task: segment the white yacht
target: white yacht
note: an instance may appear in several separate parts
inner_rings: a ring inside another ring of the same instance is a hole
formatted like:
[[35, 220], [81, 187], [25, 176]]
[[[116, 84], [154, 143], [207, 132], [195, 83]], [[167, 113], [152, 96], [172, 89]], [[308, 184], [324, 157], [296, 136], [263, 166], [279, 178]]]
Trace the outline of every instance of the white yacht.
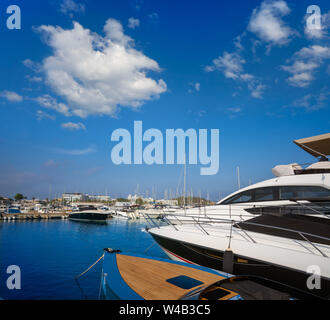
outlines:
[[[320, 161], [304, 169], [297, 164], [275, 167], [273, 171], [277, 177], [240, 190], [230, 195], [211, 208], [206, 208], [204, 216], [191, 212], [166, 219], [168, 226], [157, 226], [147, 230], [171, 259], [200, 265], [238, 275], [256, 275], [277, 281], [323, 298], [330, 299], [330, 169], [326, 156], [330, 154], [330, 134], [320, 136], [294, 141], [302, 148], [316, 157], [321, 157]], [[310, 279], [314, 274], [319, 275], [319, 287], [310, 286]]]
[[[174, 217], [166, 216], [173, 223], [179, 223], [190, 222], [192, 217], [200, 222], [204, 217], [209, 218], [238, 219], [243, 220], [249, 219], [259, 212], [262, 213], [266, 206], [273, 207], [289, 206], [301, 210], [307, 205], [330, 199], [330, 163], [326, 157], [330, 150], [330, 133], [327, 134], [293, 141], [299, 146], [315, 157], [320, 157], [320, 161], [309, 165], [305, 168], [297, 163], [286, 165], [279, 165], [272, 169], [275, 178], [260, 182], [241, 189], [229, 195], [220, 201], [216, 205], [187, 209], [176, 210]], [[309, 214], [314, 214], [323, 217], [328, 216], [318, 214], [317, 211], [309, 210]], [[179, 222], [176, 216], [181, 216]]]
[[113, 218], [115, 218], [125, 220], [134, 220], [139, 219], [140, 216], [139, 215], [137, 211], [130, 206], [124, 206], [120, 207], [113, 207], [109, 209]]

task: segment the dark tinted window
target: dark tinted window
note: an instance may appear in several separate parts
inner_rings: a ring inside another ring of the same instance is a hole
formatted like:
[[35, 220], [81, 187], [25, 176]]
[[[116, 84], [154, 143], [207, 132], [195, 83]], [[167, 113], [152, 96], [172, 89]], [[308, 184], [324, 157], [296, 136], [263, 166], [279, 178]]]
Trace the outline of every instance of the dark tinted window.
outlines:
[[323, 198], [330, 197], [330, 190], [322, 187], [312, 186], [288, 186], [284, 187], [280, 187], [279, 194], [280, 192], [280, 200], [298, 199], [319, 198]]
[[230, 198], [223, 202], [223, 204], [238, 203], [251, 202], [252, 200], [252, 193], [251, 191], [248, 191], [241, 193]]
[[254, 189], [240, 193], [222, 202], [222, 204], [223, 204], [246, 203], [251, 202], [272, 201], [277, 200], [278, 196], [276, 196], [276, 191], [277, 189], [273, 187], [265, 187], [267, 188], [262, 188]]
[[312, 186], [285, 186], [281, 187], [272, 187], [260, 188], [247, 191], [238, 194], [222, 202], [221, 204], [228, 204], [243, 203], [254, 202], [271, 201], [282, 200], [297, 199], [320, 198], [330, 198], [330, 190], [322, 187]]
[[260, 188], [255, 190], [255, 200], [256, 202], [261, 201], [270, 201], [275, 200], [275, 195], [274, 188]]

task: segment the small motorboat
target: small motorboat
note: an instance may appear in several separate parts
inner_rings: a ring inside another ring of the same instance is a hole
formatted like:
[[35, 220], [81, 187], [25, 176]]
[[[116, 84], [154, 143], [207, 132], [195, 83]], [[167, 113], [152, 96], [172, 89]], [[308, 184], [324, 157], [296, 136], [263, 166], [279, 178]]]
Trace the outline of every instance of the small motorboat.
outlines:
[[68, 218], [71, 220], [80, 221], [104, 222], [109, 218], [111, 217], [111, 213], [106, 211], [98, 210], [96, 207], [92, 206], [79, 206], [78, 210], [73, 212], [69, 214]]
[[102, 294], [101, 298], [107, 300], [285, 300], [308, 299], [316, 299], [317, 297], [287, 286], [283, 284], [259, 277], [251, 276], [235, 276], [208, 268], [186, 263], [173, 261], [160, 258], [152, 258], [138, 254], [130, 255], [122, 253], [117, 250], [105, 249], [103, 260], [103, 265], [101, 282]]

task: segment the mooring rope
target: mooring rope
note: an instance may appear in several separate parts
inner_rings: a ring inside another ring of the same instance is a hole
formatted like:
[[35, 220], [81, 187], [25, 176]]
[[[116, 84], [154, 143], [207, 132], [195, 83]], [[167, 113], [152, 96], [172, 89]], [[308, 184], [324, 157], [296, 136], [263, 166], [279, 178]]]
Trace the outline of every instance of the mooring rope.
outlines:
[[104, 257], [105, 253], [103, 253], [101, 257], [95, 262], [87, 269], [83, 272], [74, 278], [77, 280], [78, 279], [86, 273], [93, 267]]
[[144, 252], [145, 254], [157, 243], [155, 242], [151, 244]]

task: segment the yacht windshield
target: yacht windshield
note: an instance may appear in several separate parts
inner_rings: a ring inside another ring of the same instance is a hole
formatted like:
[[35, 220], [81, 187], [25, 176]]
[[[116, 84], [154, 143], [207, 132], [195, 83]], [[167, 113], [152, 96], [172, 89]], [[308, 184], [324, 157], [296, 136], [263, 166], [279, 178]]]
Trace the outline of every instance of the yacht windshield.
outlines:
[[311, 198], [328, 199], [330, 200], [330, 190], [323, 187], [315, 186], [280, 186], [278, 187], [271, 187], [259, 188], [253, 189], [239, 193], [219, 203], [222, 204], [235, 204], [242, 203], [261, 202], [272, 201], [297, 199], [313, 199]]

